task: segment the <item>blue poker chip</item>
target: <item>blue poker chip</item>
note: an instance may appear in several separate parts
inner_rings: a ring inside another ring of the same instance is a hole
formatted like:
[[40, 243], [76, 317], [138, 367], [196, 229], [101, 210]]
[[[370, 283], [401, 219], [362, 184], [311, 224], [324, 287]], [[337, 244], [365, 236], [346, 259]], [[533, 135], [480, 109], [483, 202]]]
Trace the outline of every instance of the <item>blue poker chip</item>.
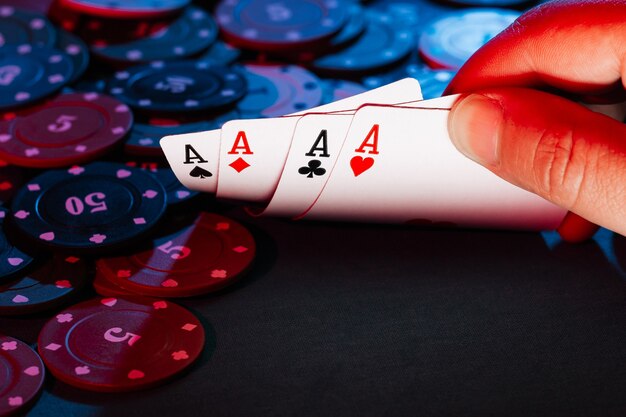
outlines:
[[20, 45], [25, 44], [35, 45], [54, 46], [56, 39], [56, 31], [54, 27], [44, 15], [8, 6], [2, 5], [0, 8], [0, 46], [12, 44], [16, 44]]
[[237, 108], [243, 118], [277, 117], [315, 107], [322, 103], [322, 91], [320, 79], [310, 72], [298, 66], [291, 65], [287, 66], [279, 65], [244, 65], [243, 69], [248, 85], [248, 92], [244, 99], [238, 103]]
[[522, 13], [503, 9], [466, 9], [450, 13], [432, 22], [424, 28], [419, 40], [419, 51], [423, 59], [433, 68], [457, 70], [480, 48], [516, 20]]
[[165, 213], [166, 195], [163, 186], [149, 174], [141, 170], [114, 163], [97, 162], [84, 166], [74, 166], [65, 170], [52, 170], [44, 172], [27, 183], [14, 197], [11, 205], [13, 230], [24, 240], [51, 250], [77, 253], [100, 252], [117, 249], [131, 243], [151, 230]]
[[188, 123], [168, 121], [162, 124], [159, 120], [135, 123], [125, 143], [124, 148], [125, 153], [132, 155], [145, 156], [164, 157], [163, 152], [159, 144], [160, 139], [166, 136], [207, 131], [221, 128], [224, 123], [228, 121], [240, 118], [240, 114], [236, 111], [231, 111], [210, 119]]
[[9, 239], [4, 229], [4, 222], [9, 216], [9, 211], [0, 205], [0, 283], [5, 282], [10, 278], [14, 277], [26, 268], [30, 266], [33, 261], [33, 258], [14, 246]]
[[89, 262], [76, 256], [54, 256], [36, 267], [31, 271], [9, 282], [0, 285], [0, 316], [8, 316], [32, 314], [55, 308], [72, 301], [85, 286], [90, 277]]
[[343, 80], [337, 80], [327, 79], [322, 81], [323, 95], [322, 104], [327, 104], [347, 98], [368, 91], [368, 89], [359, 83]]
[[332, 0], [309, 0], [276, 2], [275, 0], [223, 0], [218, 4], [215, 14], [225, 39], [237, 46], [245, 48], [263, 51], [289, 50], [322, 42], [330, 38], [342, 29], [348, 17], [349, 8], [347, 2]]
[[447, 70], [432, 70], [424, 68], [424, 69], [414, 76], [420, 83], [423, 97], [426, 100], [441, 97], [448, 85], [455, 76], [456, 72]]
[[2, 83], [0, 83], [0, 110], [7, 110], [26, 105], [51, 95], [67, 84], [74, 74], [73, 64], [69, 56], [57, 50], [47, 47], [26, 44], [22, 45], [8, 45], [0, 48], [0, 63]]
[[152, 35], [126, 43], [107, 45], [99, 45], [92, 48], [93, 54], [100, 59], [122, 63], [143, 63], [156, 61], [181, 59], [195, 55], [205, 50], [216, 40], [218, 33], [218, 26], [208, 13], [197, 7], [190, 6], [185, 9], [183, 14], [163, 29]]
[[233, 64], [240, 58], [241, 54], [240, 50], [224, 42], [218, 40], [212, 44], [210, 48], [195, 58], [196, 61], [203, 62], [216, 66], [228, 66]]
[[534, 0], [444, 0], [447, 2], [456, 5], [463, 6], [486, 7], [508, 7], [526, 5], [532, 2]]
[[357, 40], [364, 32], [366, 28], [367, 22], [363, 9], [359, 4], [355, 3], [349, 6], [349, 8], [347, 21], [341, 30], [334, 37], [330, 39], [329, 44], [324, 46], [324, 50], [333, 51], [339, 50], [349, 45]]
[[61, 5], [75, 11], [90, 15], [112, 18], [130, 18], [134, 19], [143, 18], [149, 18], [172, 14], [180, 10], [191, 3], [191, 0], [86, 0], [59, 0]]
[[125, 71], [117, 72], [109, 83], [108, 90], [111, 94], [135, 109], [151, 112], [172, 113], [195, 112], [212, 109], [223, 108], [234, 104], [246, 94], [247, 88], [245, 78], [235, 70], [224, 67], [214, 66], [204, 62], [181, 61], [169, 63], [157, 62], [148, 65], [132, 67]]
[[364, 34], [352, 45], [338, 52], [323, 56], [311, 62], [311, 66], [317, 71], [330, 74], [345, 73], [372, 72], [398, 63], [408, 56], [415, 47], [415, 38], [410, 30], [396, 27], [389, 14], [367, 12], [367, 27]]
[[79, 38], [70, 33], [59, 29], [57, 39], [56, 48], [64, 52], [71, 59], [73, 66], [73, 72], [68, 81], [69, 85], [81, 78], [89, 66], [90, 58], [89, 50], [83, 41]]

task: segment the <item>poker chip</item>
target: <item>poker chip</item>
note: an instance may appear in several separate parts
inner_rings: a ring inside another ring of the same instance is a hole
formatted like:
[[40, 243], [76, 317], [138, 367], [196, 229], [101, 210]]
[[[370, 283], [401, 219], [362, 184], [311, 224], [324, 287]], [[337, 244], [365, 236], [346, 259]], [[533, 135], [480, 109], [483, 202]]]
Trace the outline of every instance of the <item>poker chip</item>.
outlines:
[[96, 272], [92, 285], [95, 292], [99, 295], [105, 297], [121, 297], [137, 295], [131, 292], [120, 287], [114, 284], [106, 278], [103, 274], [96, 271]]
[[166, 192], [166, 201], [168, 206], [175, 206], [189, 201], [198, 196], [199, 196], [199, 192], [190, 190], [182, 185], [173, 172], [169, 167], [159, 168], [157, 163], [153, 163], [139, 164], [135, 162], [127, 162], [126, 165], [135, 168], [139, 167], [141, 169], [149, 173], [162, 185]]
[[15, 276], [33, 263], [33, 258], [15, 247], [9, 240], [4, 230], [4, 221], [9, 215], [9, 211], [0, 205], [0, 283], [6, 282], [10, 278]]
[[10, 6], [2, 5], [0, 8], [0, 47], [11, 44], [23, 45], [25, 44], [36, 45], [53, 46], [56, 39], [56, 32], [54, 27], [44, 15]]
[[419, 41], [419, 51], [422, 57], [432, 68], [449, 69], [455, 70], [460, 68], [473, 53], [511, 24], [520, 16], [520, 12], [502, 9], [466, 9], [447, 14], [431, 23], [422, 31]]
[[218, 33], [217, 25], [211, 16], [200, 8], [194, 7], [187, 7], [182, 15], [169, 25], [153, 35], [127, 43], [108, 45], [94, 46], [92, 50], [96, 57], [110, 61], [125, 63], [143, 63], [155, 61], [185, 58], [199, 53], [205, 50], [216, 40]]
[[124, 71], [117, 72], [109, 84], [109, 92], [135, 109], [154, 112], [174, 113], [191, 112], [221, 108], [235, 103], [245, 95], [247, 89], [245, 80], [242, 75], [231, 69], [224, 67], [213, 66], [204, 62], [181, 61], [168, 63], [158, 62], [143, 66], [136, 66]]
[[218, 40], [211, 45], [210, 48], [194, 59], [199, 62], [204, 62], [214, 66], [227, 66], [231, 65], [240, 58], [241, 54], [240, 50], [228, 44]]
[[9, 202], [17, 191], [27, 180], [25, 172], [22, 168], [8, 164], [7, 162], [0, 159], [0, 205]]
[[456, 5], [464, 6], [487, 7], [506, 7], [517, 6], [527, 4], [532, 0], [444, 0], [447, 2]]
[[294, 65], [282, 66], [245, 65], [243, 73], [246, 78], [248, 86], [248, 94], [236, 105], [243, 118], [277, 117], [307, 109], [320, 105], [322, 101], [322, 92], [321, 83], [318, 77], [303, 68]]
[[124, 151], [131, 155], [163, 157], [163, 152], [159, 144], [160, 139], [166, 136], [207, 131], [221, 128], [222, 124], [227, 121], [237, 119], [241, 117], [237, 111], [232, 111], [219, 115], [212, 119], [188, 123], [183, 122], [167, 121], [163, 123], [158, 119], [153, 122], [149, 121], [146, 123], [135, 123], [130, 134], [125, 141]]
[[65, 54], [57, 50], [46, 47], [23, 44], [21, 45], [8, 45], [0, 48], [0, 74], [3, 80], [0, 84], [0, 111], [11, 109], [33, 103], [58, 91], [70, 80], [73, 75], [74, 71], [71, 59]]
[[335, 80], [327, 79], [322, 82], [324, 92], [323, 97], [322, 104], [327, 104], [369, 91], [365, 87], [360, 84], [354, 82], [343, 80]]
[[273, 0], [223, 0], [218, 4], [215, 14], [225, 39], [237, 46], [263, 51], [290, 50], [322, 42], [339, 32], [347, 21], [349, 9], [346, 2], [331, 0], [308, 0], [281, 2], [277, 2]]
[[103, 274], [112, 282], [127, 290], [148, 296], [165, 297], [187, 297], [213, 292], [237, 281], [252, 263], [256, 251], [255, 242], [251, 234], [242, 225], [228, 218], [213, 213], [201, 213], [192, 224], [167, 235], [152, 240], [151, 249], [120, 257], [99, 259], [97, 263], [98, 272]]
[[0, 373], [0, 415], [5, 416], [24, 411], [38, 395], [42, 388], [45, 377], [45, 369], [42, 361], [38, 354], [26, 344], [14, 338], [0, 334], [0, 369], [3, 369]]
[[97, 298], [80, 303], [61, 312], [44, 325], [38, 337], [38, 350], [48, 370], [58, 379], [68, 384], [85, 390], [109, 392], [130, 391], [152, 387], [160, 384], [185, 370], [197, 359], [203, 350], [205, 338], [204, 330], [199, 320], [189, 311], [169, 301], [119, 297], [121, 298]]
[[79, 79], [85, 72], [89, 64], [90, 55], [87, 47], [83, 41], [79, 38], [70, 33], [63, 30], [59, 30], [58, 33], [56, 47], [67, 54], [70, 58], [73, 64], [73, 73], [67, 81], [68, 84], [71, 84]]
[[75, 256], [55, 256], [24, 276], [14, 281], [0, 285], [0, 315], [19, 315], [32, 314], [57, 307], [71, 300], [85, 285], [88, 279], [89, 272], [87, 262]]
[[347, 46], [358, 39], [364, 32], [366, 28], [367, 22], [365, 15], [362, 8], [359, 4], [355, 3], [349, 6], [347, 22], [342, 28], [334, 37], [330, 39], [329, 44], [324, 46], [324, 50], [331, 51], [339, 50]]
[[171, 14], [180, 10], [191, 3], [191, 0], [126, 0], [122, 1], [118, 0], [59, 0], [62, 6], [69, 8], [82, 13], [98, 16], [117, 18], [148, 18]]
[[426, 100], [441, 97], [448, 85], [454, 77], [456, 73], [454, 71], [442, 70], [433, 70], [423, 69], [416, 77], [420, 83], [423, 97]]
[[56, 170], [46, 171], [26, 184], [16, 195], [12, 202], [12, 218], [16, 231], [32, 242], [55, 250], [90, 252], [114, 249], [129, 243], [152, 229], [164, 214], [166, 205], [166, 195], [162, 185], [149, 174], [137, 169], [114, 163], [97, 162], [84, 166], [74, 166], [66, 170]]
[[133, 117], [129, 107], [106, 95], [95, 93], [70, 93], [61, 95], [8, 121], [0, 122], [0, 141], [3, 145], [0, 149], [0, 157], [11, 163], [21, 166], [42, 168], [59, 167], [89, 161], [109, 150], [124, 138], [131, 128]]
[[398, 28], [394, 25], [390, 15], [379, 13], [366, 13], [367, 21], [367, 27], [364, 34], [354, 43], [348, 47], [337, 52], [326, 55], [312, 61], [310, 65], [317, 71], [335, 74], [339, 72], [349, 73], [360, 72], [368, 72], [381, 69], [397, 63], [408, 56], [415, 46], [415, 40], [411, 31], [402, 27]]

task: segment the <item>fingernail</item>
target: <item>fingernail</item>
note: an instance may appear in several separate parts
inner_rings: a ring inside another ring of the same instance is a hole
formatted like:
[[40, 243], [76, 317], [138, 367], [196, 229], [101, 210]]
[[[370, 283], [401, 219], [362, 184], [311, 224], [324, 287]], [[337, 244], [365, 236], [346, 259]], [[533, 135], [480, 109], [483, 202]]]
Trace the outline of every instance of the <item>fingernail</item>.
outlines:
[[457, 149], [471, 159], [485, 166], [492, 166], [497, 164], [498, 160], [497, 151], [500, 128], [503, 118], [503, 110], [500, 104], [494, 100], [478, 94], [471, 94], [455, 105], [450, 115], [448, 128], [450, 136]]

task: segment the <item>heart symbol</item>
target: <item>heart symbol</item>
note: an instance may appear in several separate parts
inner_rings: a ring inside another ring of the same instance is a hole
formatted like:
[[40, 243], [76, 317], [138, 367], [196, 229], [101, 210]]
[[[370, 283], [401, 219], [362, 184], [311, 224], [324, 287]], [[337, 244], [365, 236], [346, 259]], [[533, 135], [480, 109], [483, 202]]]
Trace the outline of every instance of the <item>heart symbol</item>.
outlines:
[[84, 145], [77, 145], [75, 148], [76, 151], [81, 153], [87, 150], [87, 147]]
[[227, 276], [227, 271], [225, 270], [220, 270], [216, 269], [216, 270], [211, 271], [211, 275], [209, 275], [213, 278], [226, 278]]
[[139, 139], [139, 144], [145, 146], [151, 145], [153, 144], [153, 140], [149, 138]]
[[12, 137], [11, 135], [5, 134], [1, 134], [0, 137], [0, 143], [5, 143], [9, 141]]
[[143, 196], [149, 199], [155, 198], [154, 197], [159, 194], [156, 191], [152, 190], [148, 190], [143, 193]]
[[101, 234], [95, 234], [88, 240], [90, 241], [97, 244], [101, 244], [106, 238], [108, 236]]
[[30, 301], [29, 298], [26, 297], [22, 295], [16, 295], [12, 300], [13, 302], [18, 304], [21, 303], [26, 303]]
[[26, 211], [22, 210], [20, 210], [14, 213], [14, 217], [18, 218], [19, 219], [24, 219], [30, 215], [30, 213]]
[[75, 373], [80, 376], [89, 374], [90, 372], [90, 370], [88, 366], [79, 366], [75, 368]]
[[25, 261], [21, 258], [8, 258], [7, 260], [10, 265], [13, 266], [18, 266], [24, 262]]
[[131, 370], [128, 374], [128, 378], [131, 379], [140, 379], [144, 377], [145, 375], [144, 373], [138, 370]]
[[350, 164], [355, 177], [358, 176], [372, 167], [374, 163], [374, 159], [370, 157], [364, 158], [360, 156], [356, 156], [351, 159]]
[[51, 241], [55, 239], [55, 234], [52, 232], [48, 232], [44, 233], [39, 236], [40, 238], [41, 239], [45, 241]]
[[121, 169], [117, 171], [117, 174], [116, 174], [119, 179], [122, 179], [130, 177], [133, 174], [129, 170]]
[[55, 285], [56, 287], [61, 289], [66, 288], [72, 288], [72, 286], [69, 280], [59, 280], [55, 282]]
[[40, 374], [40, 371], [38, 367], [36, 366], [32, 366], [24, 370], [24, 374], [31, 376], [36, 376]]
[[25, 92], [19, 92], [14, 96], [15, 100], [20, 102], [22, 101], [27, 100], [31, 97], [29, 93]]
[[167, 303], [164, 301], [157, 301], [153, 303], [153, 307], [158, 310], [158, 309], [162, 309], [167, 308]]
[[35, 156], [39, 154], [39, 150], [36, 148], [28, 148], [30, 149], [26, 149], [25, 154], [28, 158], [29, 157]]
[[106, 305], [104, 306], [112, 307], [117, 303], [117, 299], [115, 298], [107, 298], [101, 300], [101, 304]]
[[176, 287], [178, 286], [178, 282], [172, 279], [167, 279], [161, 283], [161, 286], [169, 288]]
[[189, 196], [190, 194], [190, 192], [189, 191], [179, 190], [181, 191], [177, 191], [176, 194], [178, 199], [183, 199]]
[[9, 397], [8, 402], [9, 406], [15, 407], [20, 406], [23, 404], [23, 398], [19, 396], [15, 396], [17, 397]]

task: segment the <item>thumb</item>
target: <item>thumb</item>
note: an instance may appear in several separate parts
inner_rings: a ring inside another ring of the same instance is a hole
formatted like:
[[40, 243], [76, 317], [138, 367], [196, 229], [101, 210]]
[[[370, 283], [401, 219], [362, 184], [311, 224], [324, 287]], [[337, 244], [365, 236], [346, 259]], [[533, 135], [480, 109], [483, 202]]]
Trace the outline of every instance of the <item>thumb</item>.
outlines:
[[464, 96], [454, 105], [449, 118], [449, 131], [451, 139], [459, 151], [506, 180], [538, 195], [592, 222], [626, 235], [626, 125], [558, 96], [529, 89], [515, 88], [501, 88]]

